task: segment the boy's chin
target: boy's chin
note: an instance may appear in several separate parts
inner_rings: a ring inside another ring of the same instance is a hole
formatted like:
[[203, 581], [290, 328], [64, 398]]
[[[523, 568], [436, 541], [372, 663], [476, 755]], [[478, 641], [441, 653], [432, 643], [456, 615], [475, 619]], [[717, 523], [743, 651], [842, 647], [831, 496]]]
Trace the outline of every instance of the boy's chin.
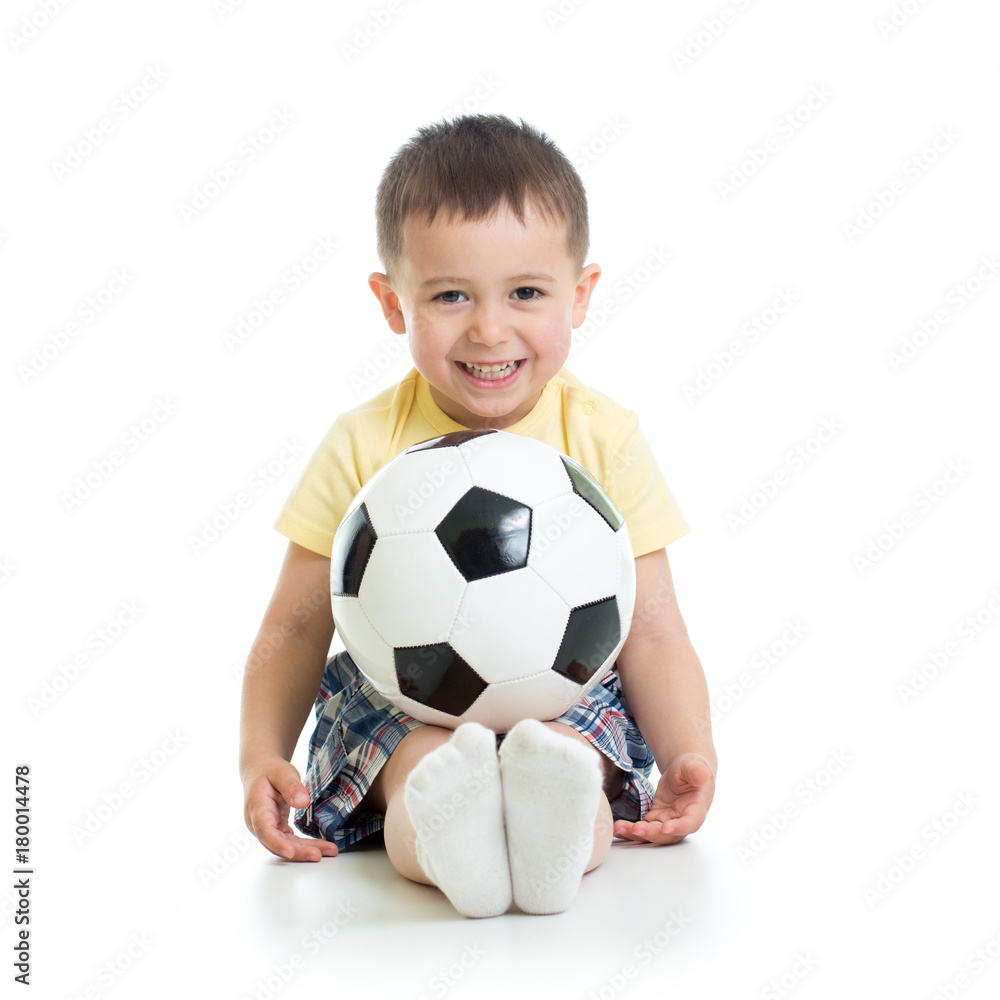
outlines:
[[470, 427], [480, 429], [490, 428], [501, 429], [520, 420], [530, 412], [538, 401], [541, 394], [540, 388], [527, 399], [519, 393], [516, 399], [503, 399], [498, 392], [496, 400], [468, 399], [456, 400], [446, 396], [444, 400], [437, 401], [440, 408], [458, 422]]
[[475, 409], [467, 407], [475, 418], [484, 422], [481, 426], [488, 426], [500, 429], [516, 422], [528, 415], [537, 403], [541, 395], [540, 388], [527, 398], [519, 398], [512, 403], [511, 401], [504, 402], [498, 399], [493, 406], [478, 405]]

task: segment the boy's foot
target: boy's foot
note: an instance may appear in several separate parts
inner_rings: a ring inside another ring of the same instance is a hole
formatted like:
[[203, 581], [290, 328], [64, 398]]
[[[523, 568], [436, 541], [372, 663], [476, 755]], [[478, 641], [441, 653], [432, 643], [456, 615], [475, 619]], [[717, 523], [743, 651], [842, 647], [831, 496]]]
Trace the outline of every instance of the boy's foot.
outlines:
[[593, 848], [593, 831], [602, 783], [601, 767], [593, 751], [574, 740], [553, 731], [537, 720], [525, 719], [513, 726], [500, 747], [500, 765], [508, 852], [514, 900], [524, 913], [549, 914], [565, 911], [574, 899]]
[[443, 891], [458, 911], [467, 917], [489, 917], [504, 913], [510, 906], [512, 894], [504, 827], [502, 794], [494, 731], [476, 723], [466, 723], [458, 727], [449, 741], [423, 757], [408, 775], [404, 788], [404, 802], [416, 834], [416, 858], [429, 879]]

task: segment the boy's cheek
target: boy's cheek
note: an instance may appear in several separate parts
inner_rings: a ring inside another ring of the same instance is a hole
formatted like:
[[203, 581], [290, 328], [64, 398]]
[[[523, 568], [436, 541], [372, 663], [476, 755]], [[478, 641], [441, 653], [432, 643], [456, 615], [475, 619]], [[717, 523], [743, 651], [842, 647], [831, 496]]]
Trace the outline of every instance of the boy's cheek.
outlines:
[[418, 310], [410, 314], [407, 318], [407, 331], [410, 337], [421, 343], [429, 341], [435, 331], [440, 331], [445, 325], [440, 318], [434, 319], [425, 311]]
[[433, 347], [434, 341], [432, 337], [427, 334], [426, 330], [422, 330], [417, 324], [407, 326], [406, 333], [411, 354], [414, 361], [426, 360], [432, 357], [434, 352]]
[[545, 332], [545, 341], [553, 351], [564, 351], [568, 352], [572, 342], [572, 323], [567, 323], [563, 317], [553, 319]]

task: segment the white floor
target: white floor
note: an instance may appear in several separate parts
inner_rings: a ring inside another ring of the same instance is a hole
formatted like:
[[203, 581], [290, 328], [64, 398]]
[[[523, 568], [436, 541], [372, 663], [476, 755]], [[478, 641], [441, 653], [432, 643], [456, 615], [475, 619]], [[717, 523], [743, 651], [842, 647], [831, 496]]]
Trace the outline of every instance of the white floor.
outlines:
[[146, 845], [95, 841], [85, 853], [98, 853], [86, 866], [47, 864], [35, 905], [41, 914], [34, 976], [45, 983], [44, 996], [105, 996], [114, 980], [116, 996], [161, 997], [192, 995], [258, 999], [323, 995], [424, 996], [510, 997], [515, 985], [527, 996], [585, 996], [628, 972], [654, 987], [666, 975], [689, 996], [714, 996], [723, 984], [762, 980], [793, 954], [778, 940], [767, 956], [733, 966], [717, 959], [744, 949], [756, 920], [744, 886], [733, 891], [725, 872], [734, 868], [707, 837], [667, 849], [617, 843], [604, 864], [584, 878], [577, 902], [564, 914], [540, 917], [511, 910], [501, 917], [479, 920], [461, 918], [438, 890], [408, 882], [393, 870], [381, 845], [305, 866], [280, 862], [236, 832], [228, 850], [222, 837], [217, 858], [202, 845], [169, 845], [171, 832], [152, 832]]
[[[749, 750], [741, 760], [732, 756], [708, 825], [679, 846], [657, 847], [615, 843], [603, 866], [584, 877], [576, 903], [562, 915], [527, 916], [514, 909], [499, 917], [473, 921], [459, 916], [439, 892], [398, 877], [380, 844], [313, 864], [289, 864], [271, 857], [232, 822], [240, 807], [229, 781], [206, 773], [193, 754], [128, 798], [115, 817], [76, 845], [78, 809], [71, 825], [48, 822], [36, 842], [33, 911], [33, 975], [40, 996], [69, 998], [210, 996], [238, 1000], [324, 996], [421, 997], [555, 997], [674, 996], [686, 998], [795, 997], [936, 998], [935, 987], [968, 976], [962, 996], [995, 997], [1000, 974], [990, 963], [977, 967], [976, 949], [1000, 955], [997, 918], [996, 803], [985, 780], [971, 781], [982, 792], [967, 821], [938, 816], [943, 836], [938, 844], [901, 815], [913, 791], [887, 791], [883, 815], [873, 815], [864, 797], [885, 787], [889, 773], [856, 759], [852, 775], [799, 808], [778, 836], [766, 828], [766, 813], [738, 790], [751, 784], [761, 755]], [[914, 855], [906, 831], [926, 848], [908, 875], [892, 870], [893, 856]], [[890, 891], [870, 906], [864, 890], [877, 889], [880, 872], [891, 875]], [[4, 935], [13, 934], [10, 891], [0, 896]], [[936, 785], [927, 789], [927, 803], [946, 802], [946, 791]], [[763, 850], [749, 842], [756, 826], [769, 838]], [[36, 775], [38, 798], [54, 797]], [[741, 846], [760, 853], [740, 860]], [[72, 763], [59, 780], [72, 782]]]

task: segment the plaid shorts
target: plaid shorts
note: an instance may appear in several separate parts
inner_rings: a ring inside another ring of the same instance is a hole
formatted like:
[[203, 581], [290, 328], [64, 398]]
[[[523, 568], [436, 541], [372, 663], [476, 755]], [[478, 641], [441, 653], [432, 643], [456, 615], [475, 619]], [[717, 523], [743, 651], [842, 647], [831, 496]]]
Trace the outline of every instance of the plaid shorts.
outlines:
[[[423, 724], [393, 705], [366, 680], [345, 650], [328, 660], [315, 704], [317, 723], [310, 740], [305, 781], [311, 804], [295, 813], [295, 826], [305, 834], [334, 842], [341, 851], [384, 828], [384, 814], [359, 808], [377, 773], [406, 734]], [[556, 720], [577, 730], [623, 772], [620, 790], [610, 803], [614, 818], [635, 821], [647, 813], [654, 793], [649, 777], [655, 761], [624, 701], [616, 665], [605, 678]], [[497, 735], [497, 746], [501, 745], [504, 735]]]

